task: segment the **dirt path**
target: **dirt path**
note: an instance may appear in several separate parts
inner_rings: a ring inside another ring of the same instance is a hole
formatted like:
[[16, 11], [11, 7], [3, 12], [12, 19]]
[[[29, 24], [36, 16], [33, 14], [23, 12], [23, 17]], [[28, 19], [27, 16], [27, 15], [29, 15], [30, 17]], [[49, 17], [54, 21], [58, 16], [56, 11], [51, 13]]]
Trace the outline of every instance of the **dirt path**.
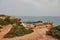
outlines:
[[36, 30], [32, 33], [24, 36], [11, 38], [4, 38], [0, 40], [58, 40], [50, 36], [47, 36], [46, 34], [46, 30], [44, 29], [38, 29], [40, 30]]
[[0, 33], [0, 39], [2, 39], [2, 38], [5, 34], [9, 32], [12, 27], [12, 25], [6, 25], [8, 26], [4, 26]]

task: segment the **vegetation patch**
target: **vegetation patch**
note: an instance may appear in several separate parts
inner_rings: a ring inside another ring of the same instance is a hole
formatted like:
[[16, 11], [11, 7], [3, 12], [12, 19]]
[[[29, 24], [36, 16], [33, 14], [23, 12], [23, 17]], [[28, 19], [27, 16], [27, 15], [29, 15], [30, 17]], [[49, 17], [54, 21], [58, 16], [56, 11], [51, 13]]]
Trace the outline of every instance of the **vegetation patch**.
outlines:
[[22, 36], [26, 34], [32, 33], [34, 31], [31, 29], [27, 30], [26, 28], [25, 30], [25, 27], [21, 25], [17, 25], [15, 26], [13, 25], [12, 29], [3, 37], [6, 38], [10, 38], [18, 36]]
[[8, 22], [0, 18], [0, 25], [7, 25], [8, 23]]
[[52, 36], [58, 38], [58, 40], [60, 40], [60, 25], [57, 26], [51, 29], [47, 32], [47, 34]]
[[[28, 30], [22, 25], [20, 24], [23, 22], [17, 21], [19, 20], [12, 18], [14, 19], [10, 19], [11, 16], [0, 15], [0, 17], [5, 17], [5, 19], [0, 18], [0, 23], [1, 27], [0, 28], [1, 29], [3, 25], [8, 25], [9, 24], [13, 25], [13, 26], [9, 32], [5, 35], [4, 34], [4, 38], [10, 38], [18, 36], [22, 36], [26, 34], [32, 33], [34, 31], [32, 29], [28, 29]], [[14, 26], [14, 24], [15, 24], [15, 25]]]

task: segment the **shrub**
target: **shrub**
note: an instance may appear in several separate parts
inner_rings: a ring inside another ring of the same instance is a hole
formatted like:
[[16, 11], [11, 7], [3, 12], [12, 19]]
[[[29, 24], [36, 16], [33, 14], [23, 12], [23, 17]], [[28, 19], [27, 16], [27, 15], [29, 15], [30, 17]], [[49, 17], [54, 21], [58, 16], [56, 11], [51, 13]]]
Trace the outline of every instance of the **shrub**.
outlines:
[[26, 30], [25, 27], [24, 27], [21, 25], [15, 25], [17, 26], [13, 26], [13, 28], [3, 37], [5, 38], [9, 38], [18, 36], [22, 36], [26, 34], [32, 33], [34, 31], [30, 29], [28, 30]]
[[10, 19], [9, 22], [11, 24], [13, 24], [17, 22], [17, 20], [15, 19]]
[[0, 25], [3, 25], [4, 20], [0, 18]]
[[[22, 26], [20, 21], [17, 21], [17, 19], [10, 19], [10, 16], [6, 16], [6, 18], [4, 20], [0, 18], [0, 25], [4, 25], [11, 24], [13, 25], [13, 26], [9, 32], [3, 37], [6, 38], [10, 38], [18, 36], [22, 36], [26, 34], [32, 33], [34, 31], [31, 29], [28, 30], [26, 29], [25, 28], [23, 25]], [[15, 25], [12, 24], [16, 23], [16, 25]], [[3, 14], [2, 16], [4, 16]]]
[[60, 39], [60, 25], [57, 26], [51, 29], [47, 32], [47, 34], [57, 38], [60, 40], [59, 37]]
[[31, 29], [27, 30], [26, 29], [25, 33], [28, 34], [33, 32], [33, 30]]
[[10, 19], [10, 16], [7, 16], [5, 19], [5, 21], [9, 23], [9, 24], [13, 24], [17, 22], [17, 20], [15, 19]]
[[7, 25], [9, 23], [0, 18], [0, 25]]

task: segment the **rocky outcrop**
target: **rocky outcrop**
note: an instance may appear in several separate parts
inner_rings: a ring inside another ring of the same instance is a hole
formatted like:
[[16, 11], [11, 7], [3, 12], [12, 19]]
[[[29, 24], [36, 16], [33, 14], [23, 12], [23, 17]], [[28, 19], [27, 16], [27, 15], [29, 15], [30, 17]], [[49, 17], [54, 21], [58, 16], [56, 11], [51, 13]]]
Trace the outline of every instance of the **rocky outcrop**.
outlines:
[[33, 27], [38, 28], [45, 28], [49, 29], [53, 28], [54, 24], [51, 22], [45, 22], [43, 23], [35, 24], [35, 26]]
[[43, 22], [45, 23], [40, 23], [30, 24], [28, 25], [24, 23], [21, 24], [27, 29], [31, 29], [30, 28], [34, 29], [38, 29], [45, 28], [50, 29], [54, 27], [54, 26], [53, 22]]
[[[3, 38], [4, 35], [7, 34], [11, 29], [12, 28], [12, 24], [7, 25], [3, 26], [2, 30], [1, 30], [2, 32], [0, 32], [0, 40], [58, 40], [56, 38], [53, 38], [53, 37], [46, 35], [46, 31], [48, 31], [49, 28], [52, 28], [53, 27], [53, 23], [50, 23], [50, 22], [45, 22], [45, 23], [35, 24], [34, 28], [36, 28], [36, 29], [33, 29], [35, 31], [30, 34], [28, 34], [23, 36], [17, 36], [12, 38]], [[17, 21], [20, 21], [21, 19], [12, 16], [10, 16], [10, 19], [17, 19]], [[6, 16], [0, 16], [0, 18], [5, 19], [6, 18]], [[26, 27], [26, 28], [30, 28], [30, 27]], [[13, 24], [15, 26], [16, 24]], [[24, 26], [27, 26], [23, 24]], [[41, 28], [40, 30], [39, 28]], [[19, 28], [19, 25], [18, 28]], [[18, 33], [18, 32], [15, 32]], [[16, 27], [17, 28], [17, 26]], [[48, 28], [48, 29], [47, 29]], [[18, 31], [18, 30], [17, 30]], [[20, 31], [19, 31], [20, 32]], [[20, 33], [19, 33], [20, 34]]]
[[17, 19], [15, 20], [20, 21], [22, 19], [18, 18], [14, 17], [15, 16], [10, 16], [10, 19]]

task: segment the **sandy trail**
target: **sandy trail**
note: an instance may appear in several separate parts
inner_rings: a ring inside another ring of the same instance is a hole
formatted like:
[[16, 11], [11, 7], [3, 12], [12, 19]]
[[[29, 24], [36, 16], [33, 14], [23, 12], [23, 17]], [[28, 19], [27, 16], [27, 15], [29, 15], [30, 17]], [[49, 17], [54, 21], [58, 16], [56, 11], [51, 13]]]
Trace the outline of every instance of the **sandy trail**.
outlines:
[[4, 35], [9, 32], [12, 27], [12, 25], [6, 25], [8, 26], [4, 26], [0, 33], [0, 39], [3, 38]]
[[4, 27], [2, 32], [0, 34], [0, 40], [58, 40], [50, 36], [46, 35], [46, 30], [44, 29], [39, 29], [34, 31], [33, 33], [25, 35], [26, 36], [22, 36], [11, 38], [3, 38], [4, 35], [9, 32], [12, 27], [13, 26], [9, 25]]
[[58, 40], [50, 36], [46, 35], [46, 30], [44, 29], [38, 29], [40, 30], [36, 30], [32, 33], [24, 36], [11, 38], [4, 38], [6, 39], [3, 38], [2, 40]]

